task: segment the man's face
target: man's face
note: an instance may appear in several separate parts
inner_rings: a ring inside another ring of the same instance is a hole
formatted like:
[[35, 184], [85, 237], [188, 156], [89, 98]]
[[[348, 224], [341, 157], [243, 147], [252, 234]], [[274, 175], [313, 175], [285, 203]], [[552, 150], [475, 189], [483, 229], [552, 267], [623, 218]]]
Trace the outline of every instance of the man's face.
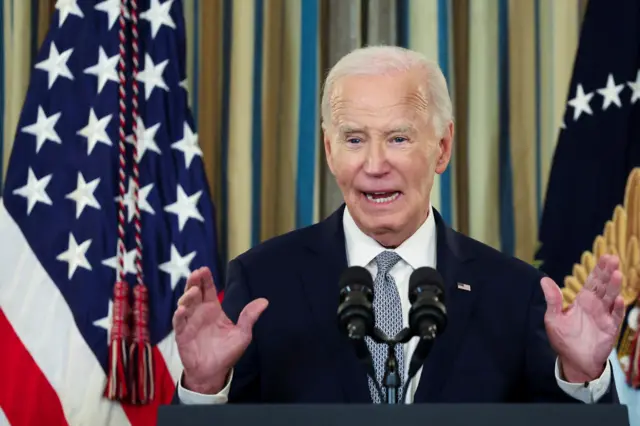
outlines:
[[386, 247], [398, 246], [416, 231], [428, 215], [430, 193], [435, 173], [443, 173], [450, 159], [453, 125], [447, 128], [442, 138], [438, 138], [431, 124], [424, 86], [419, 72], [413, 71], [383, 76], [348, 76], [336, 82], [331, 100], [332, 117], [325, 130], [324, 144], [329, 166], [343, 194], [346, 205], [358, 226], [367, 234]]

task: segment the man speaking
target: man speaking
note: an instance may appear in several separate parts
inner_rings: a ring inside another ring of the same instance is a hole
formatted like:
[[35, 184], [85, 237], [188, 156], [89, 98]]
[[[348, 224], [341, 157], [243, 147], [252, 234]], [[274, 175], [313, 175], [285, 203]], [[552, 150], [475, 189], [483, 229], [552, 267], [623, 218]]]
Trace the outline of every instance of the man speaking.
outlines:
[[409, 403], [442, 402], [608, 402], [617, 399], [608, 361], [625, 309], [619, 294], [622, 278], [617, 257], [603, 256], [572, 308], [563, 312], [560, 288], [532, 267], [450, 229], [429, 202], [435, 173], [442, 174], [450, 162], [454, 132], [451, 100], [440, 67], [414, 52], [396, 47], [372, 47], [355, 50], [340, 60], [327, 76], [322, 99], [322, 123], [327, 161], [346, 203], [324, 221], [263, 243], [230, 261], [223, 305], [218, 302], [210, 271], [202, 269], [192, 272], [172, 321], [184, 371], [174, 399], [187, 405], [235, 402], [272, 403], [379, 403], [388, 397], [367, 375], [368, 370], [382, 383], [388, 350], [366, 336], [366, 348], [373, 361], [369, 370], [337, 318], [342, 274], [350, 267], [363, 267], [371, 274], [372, 309], [377, 327], [391, 337], [410, 324], [410, 289], [415, 271], [433, 267], [441, 277], [446, 319], [430, 351], [407, 388], [405, 380], [420, 337], [415, 336], [397, 348], [395, 359], [400, 375], [400, 400]]

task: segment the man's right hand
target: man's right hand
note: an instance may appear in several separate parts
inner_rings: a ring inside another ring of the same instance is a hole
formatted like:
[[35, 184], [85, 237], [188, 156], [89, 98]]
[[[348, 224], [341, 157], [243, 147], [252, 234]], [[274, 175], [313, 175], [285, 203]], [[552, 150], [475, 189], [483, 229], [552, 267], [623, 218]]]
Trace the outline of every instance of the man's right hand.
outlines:
[[194, 392], [205, 394], [217, 394], [222, 390], [229, 373], [246, 349], [252, 338], [252, 329], [255, 323], [268, 304], [267, 300], [263, 298], [257, 299], [248, 304], [240, 313], [237, 324], [233, 323], [222, 310], [210, 270], [205, 267], [194, 271], [188, 278], [184, 293], [179, 300], [177, 309], [173, 317], [173, 325], [178, 349], [184, 369], [183, 387]]

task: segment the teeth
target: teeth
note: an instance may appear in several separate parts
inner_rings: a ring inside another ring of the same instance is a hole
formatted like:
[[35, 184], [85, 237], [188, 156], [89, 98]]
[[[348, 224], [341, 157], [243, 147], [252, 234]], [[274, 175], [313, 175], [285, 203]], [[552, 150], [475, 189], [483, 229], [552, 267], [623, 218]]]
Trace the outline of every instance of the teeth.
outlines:
[[366, 194], [366, 197], [371, 201], [377, 203], [385, 203], [393, 201], [398, 198], [400, 194], [399, 192], [395, 192], [390, 196], [382, 198], [374, 198], [373, 195], [385, 194], [384, 193], [383, 191], [382, 193], [378, 193]]

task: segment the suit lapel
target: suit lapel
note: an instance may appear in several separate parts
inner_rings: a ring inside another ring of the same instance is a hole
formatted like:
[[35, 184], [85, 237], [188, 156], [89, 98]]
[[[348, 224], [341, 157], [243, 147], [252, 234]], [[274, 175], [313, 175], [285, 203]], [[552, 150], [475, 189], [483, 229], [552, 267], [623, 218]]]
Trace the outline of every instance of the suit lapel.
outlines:
[[444, 279], [445, 287], [445, 305], [447, 309], [448, 323], [445, 330], [436, 339], [431, 352], [424, 364], [418, 388], [414, 397], [415, 402], [437, 401], [441, 391], [451, 373], [454, 362], [460, 350], [466, 327], [478, 291], [470, 291], [458, 289], [458, 283], [469, 284], [474, 277], [468, 276], [464, 263], [468, 260], [459, 248], [457, 234], [446, 225], [434, 208], [437, 232], [437, 269]]
[[344, 394], [345, 402], [354, 403], [370, 403], [371, 399], [368, 387], [366, 371], [356, 357], [354, 349], [346, 337], [340, 333], [337, 320], [337, 311], [339, 299], [339, 277], [348, 266], [347, 261], [344, 232], [342, 221], [344, 205], [327, 219], [312, 228], [313, 232], [306, 241], [311, 256], [304, 256], [308, 263], [301, 266], [300, 273], [304, 291], [313, 317], [322, 333], [318, 338], [323, 339], [325, 344], [327, 356], [331, 357], [335, 366], [336, 380], [340, 381]]

